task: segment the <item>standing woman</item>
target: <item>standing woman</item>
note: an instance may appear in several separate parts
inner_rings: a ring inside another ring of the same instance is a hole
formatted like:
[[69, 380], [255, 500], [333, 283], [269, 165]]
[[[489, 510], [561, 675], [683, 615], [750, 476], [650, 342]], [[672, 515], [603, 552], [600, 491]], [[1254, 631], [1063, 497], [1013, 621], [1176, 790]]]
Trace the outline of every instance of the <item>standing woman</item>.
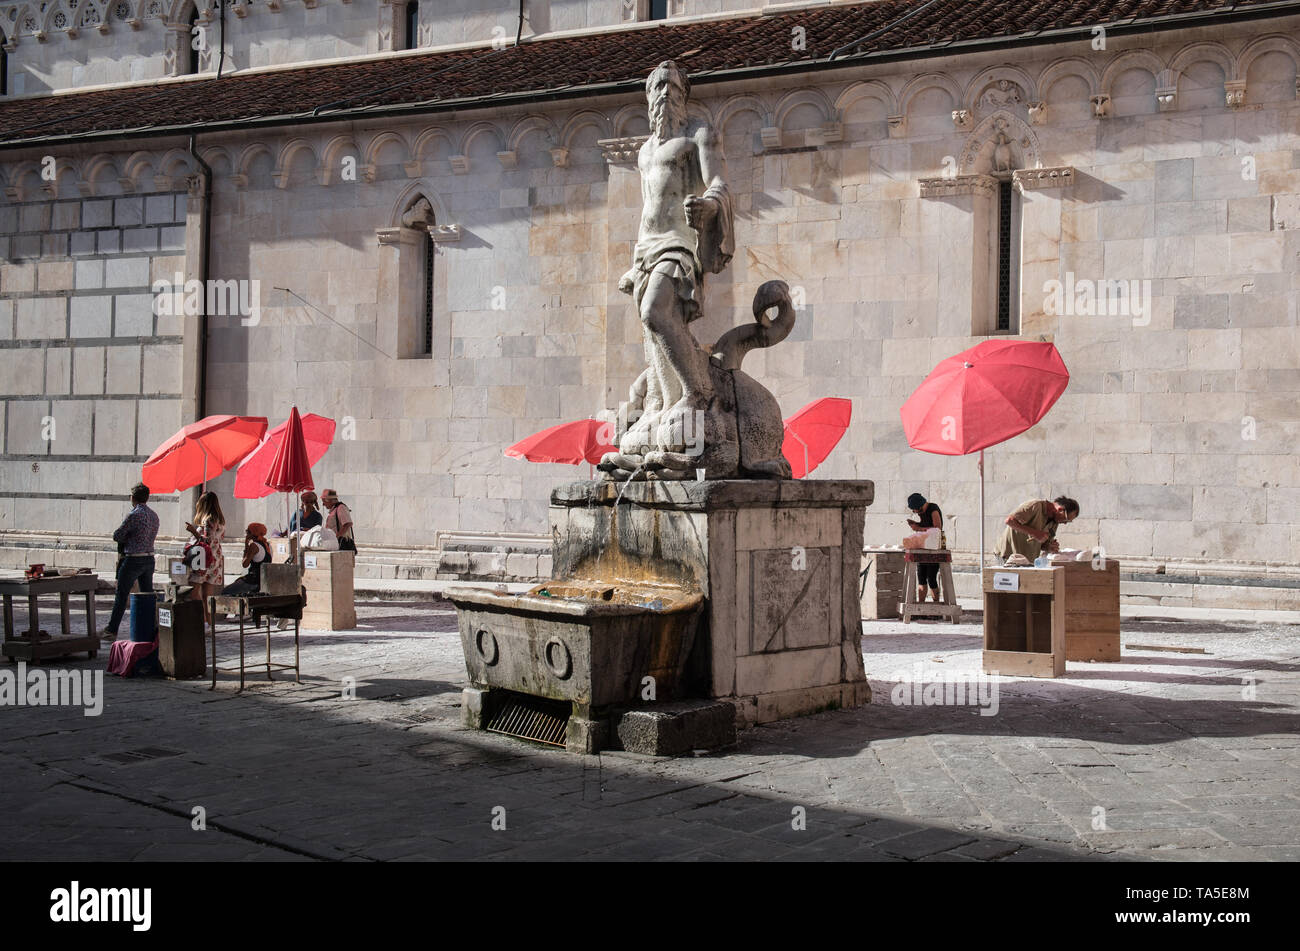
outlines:
[[192, 586], [191, 599], [199, 599], [204, 607], [205, 619], [209, 620], [208, 615], [208, 598], [217, 595], [224, 585], [224, 559], [221, 546], [224, 536], [225, 520], [215, 492], [209, 491], [201, 495], [196, 506], [193, 523], [186, 523], [186, 528], [197, 542], [205, 544], [210, 552], [203, 570], [193, 570], [188, 580]]
[[[930, 528], [943, 528], [943, 515], [938, 505], [927, 501], [925, 497], [919, 493], [913, 493], [908, 498], [907, 505], [918, 517], [913, 520], [908, 520], [908, 525], [915, 531], [924, 531]], [[926, 599], [926, 589], [929, 588], [933, 595], [933, 602], [940, 603], [938, 579], [939, 563], [922, 563], [917, 565], [918, 603], [924, 603]], [[946, 549], [946, 536], [941, 532], [940, 548]]]
[[325, 489], [321, 499], [328, 513], [324, 526], [334, 532], [338, 539], [340, 550], [356, 552], [356, 547], [353, 534], [353, 519], [347, 506], [340, 501], [337, 492], [333, 489]]

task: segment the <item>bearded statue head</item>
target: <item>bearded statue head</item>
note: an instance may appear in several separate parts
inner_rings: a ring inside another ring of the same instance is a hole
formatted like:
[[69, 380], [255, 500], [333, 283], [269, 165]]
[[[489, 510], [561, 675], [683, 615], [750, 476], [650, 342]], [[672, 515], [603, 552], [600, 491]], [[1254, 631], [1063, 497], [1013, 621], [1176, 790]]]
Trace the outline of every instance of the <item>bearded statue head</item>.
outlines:
[[685, 125], [687, 117], [686, 105], [690, 87], [689, 78], [671, 61], [665, 61], [653, 70], [646, 80], [646, 91], [651, 131], [656, 138], [663, 140], [680, 134]]

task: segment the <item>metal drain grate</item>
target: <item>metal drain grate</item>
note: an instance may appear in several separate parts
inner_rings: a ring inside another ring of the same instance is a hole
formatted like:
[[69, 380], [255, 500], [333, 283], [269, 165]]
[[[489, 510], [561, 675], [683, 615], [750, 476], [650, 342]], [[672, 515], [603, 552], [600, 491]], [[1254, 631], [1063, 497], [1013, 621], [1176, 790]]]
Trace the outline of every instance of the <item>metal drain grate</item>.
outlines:
[[565, 702], [553, 701], [522, 694], [507, 693], [498, 702], [495, 711], [483, 725], [486, 730], [559, 747], [566, 746], [567, 724], [571, 706]]
[[415, 725], [433, 722], [438, 719], [437, 714], [429, 712], [413, 712], [404, 715], [386, 718], [386, 722], [399, 723]]
[[103, 755], [103, 759], [122, 764], [131, 764], [149, 760], [165, 758], [182, 755], [183, 751], [157, 747], [148, 747], [135, 750], [126, 751]]

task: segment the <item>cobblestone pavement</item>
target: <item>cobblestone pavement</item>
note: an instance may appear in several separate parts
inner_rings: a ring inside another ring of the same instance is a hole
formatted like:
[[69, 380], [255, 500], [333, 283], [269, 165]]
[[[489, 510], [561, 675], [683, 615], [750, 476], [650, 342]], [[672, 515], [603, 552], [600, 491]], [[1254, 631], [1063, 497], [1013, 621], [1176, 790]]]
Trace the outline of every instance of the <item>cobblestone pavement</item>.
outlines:
[[[980, 625], [868, 622], [862, 645], [875, 696], [870, 706], [752, 728], [729, 751], [669, 761], [616, 753], [583, 757], [461, 727], [458, 710], [464, 670], [453, 610], [447, 603], [362, 605], [358, 631], [303, 635], [303, 684], [254, 678], [241, 696], [230, 674], [210, 693], [207, 682], [106, 678], [103, 715], [84, 716], [80, 707], [0, 707], [0, 859], [81, 860], [533, 859], [963, 861], [1300, 859], [1300, 650], [1296, 628], [1230, 623], [1125, 621], [1126, 643], [1202, 647], [1206, 654], [1129, 651], [1122, 663], [1070, 664], [1066, 677], [1052, 682], [999, 677], [996, 715], [980, 715], [978, 706], [896, 704], [893, 699], [924, 699], [921, 684], [979, 669]], [[103, 670], [107, 650], [95, 660], [67, 659], [53, 668]], [[218, 642], [223, 664], [238, 649], [235, 637]], [[356, 677], [357, 699], [342, 699], [343, 678]], [[292, 653], [292, 635], [278, 634], [277, 654]], [[195, 807], [205, 810], [206, 829], [192, 829]], [[152, 749], [154, 758], [114, 755]]]

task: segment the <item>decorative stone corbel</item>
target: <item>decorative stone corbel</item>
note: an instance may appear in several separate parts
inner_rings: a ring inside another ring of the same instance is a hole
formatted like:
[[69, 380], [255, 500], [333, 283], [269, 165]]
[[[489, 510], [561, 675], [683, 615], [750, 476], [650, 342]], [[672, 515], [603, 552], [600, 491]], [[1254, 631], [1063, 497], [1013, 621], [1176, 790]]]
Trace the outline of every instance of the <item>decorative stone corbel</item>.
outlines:
[[458, 224], [450, 224], [448, 225], [432, 225], [427, 227], [427, 231], [432, 241], [436, 244], [455, 243], [460, 241], [462, 236], [462, 227]]
[[498, 151], [496, 155], [503, 169], [512, 170], [516, 168], [518, 159], [517, 152], [513, 150]]
[[125, 21], [134, 32], [140, 30], [143, 22], [137, 17], [130, 17]]
[[554, 166], [560, 168], [568, 168], [570, 157], [570, 149], [563, 147], [552, 147], [549, 151]]
[[204, 194], [204, 175], [197, 173], [193, 173], [185, 177], [184, 181], [188, 197], [195, 198], [202, 198]]
[[1075, 167], [1058, 167], [1027, 169], [1021, 169], [1014, 171], [1012, 178], [1013, 184], [1021, 191], [1072, 186], [1075, 182]]
[[889, 136], [891, 138], [903, 138], [906, 134], [906, 116], [902, 115], [896, 115], [887, 117]]
[[1101, 94], [1090, 98], [1094, 117], [1100, 119], [1109, 117], [1111, 113], [1111, 99], [1109, 95]]
[[309, 9], [314, 9], [317, 5], [317, 0], [303, 0], [304, 6]]
[[920, 197], [929, 199], [954, 197], [966, 195], [996, 195], [999, 183], [997, 179], [986, 175], [973, 174], [951, 177], [929, 178], [919, 179]]
[[421, 176], [423, 169], [423, 164], [419, 159], [414, 159], [403, 163], [403, 169], [406, 175], [410, 179], [414, 179]]
[[87, 198], [95, 196], [95, 186], [93, 182], [81, 181], [77, 183], [78, 190], [81, 196]]
[[45, 31], [41, 30], [36, 30], [32, 35], [38, 42], [42, 43], [46, 42], [47, 38]]
[[96, 31], [102, 35], [108, 35], [110, 32], [110, 19], [106, 17], [100, 20], [96, 25]]
[[357, 169], [361, 177], [366, 183], [374, 183], [377, 172], [377, 167], [373, 164], [359, 165]]
[[955, 128], [960, 131], [969, 131], [973, 126], [973, 118], [970, 110], [964, 109], [952, 110], [951, 115]]
[[241, 173], [237, 173], [230, 176], [232, 183], [236, 189], [241, 190], [245, 189], [248, 184], [248, 175]]
[[242, 0], [236, 0], [232, 5], [231, 9], [237, 18], [245, 18], [248, 14], [248, 4]]
[[1177, 91], [1176, 87], [1160, 87], [1155, 92], [1159, 111], [1164, 112], [1172, 111], [1176, 107]]
[[268, 11], [277, 13], [281, 12], [282, 7], [281, 4], [281, 0], [267, 0]]
[[289, 171], [272, 172], [272, 181], [276, 188], [283, 189], [288, 186], [290, 177]]
[[161, 174], [156, 174], [153, 179], [155, 191], [165, 192], [173, 190], [173, 180], [172, 176]]
[[413, 229], [401, 227], [376, 229], [377, 242], [381, 246], [392, 246], [402, 244], [404, 238], [408, 241], [417, 233]]
[[449, 157], [449, 162], [453, 173], [458, 175], [465, 174], [469, 171], [469, 158], [465, 155], [453, 155]]
[[79, 31], [78, 27], [74, 25], [70, 25], [65, 32], [70, 39], [76, 39], [79, 35]]
[[23, 199], [21, 188], [15, 185], [6, 186], [4, 190], [6, 196], [10, 202], [21, 202]]
[[630, 136], [601, 140], [596, 143], [601, 148], [607, 163], [611, 165], [630, 165], [635, 163], [641, 147], [649, 136]]
[[119, 177], [118, 182], [123, 194], [127, 194], [134, 193], [136, 190], [135, 182], [128, 177], [124, 176]]
[[1044, 125], [1047, 121], [1047, 106], [1046, 101], [1039, 101], [1027, 103], [1027, 110], [1030, 123], [1034, 125]]
[[[1235, 109], [1245, 104], [1246, 80], [1229, 80], [1224, 83], [1226, 106]], [[1300, 79], [1297, 83], [1298, 92], [1300, 92]]]
[[781, 147], [783, 138], [782, 130], [778, 127], [774, 126], [760, 128], [760, 137], [762, 144], [765, 149], [777, 149]]

